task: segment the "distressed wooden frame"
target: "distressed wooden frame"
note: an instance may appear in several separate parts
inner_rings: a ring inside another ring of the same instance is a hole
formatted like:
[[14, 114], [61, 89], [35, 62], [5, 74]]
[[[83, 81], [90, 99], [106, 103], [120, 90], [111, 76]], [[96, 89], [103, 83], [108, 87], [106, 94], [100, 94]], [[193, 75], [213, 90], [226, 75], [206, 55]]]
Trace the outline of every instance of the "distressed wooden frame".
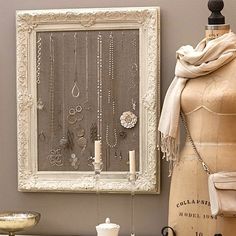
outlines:
[[[160, 111], [160, 11], [159, 7], [146, 7], [144, 8], [119, 8], [97, 9], [76, 9], [54, 10], [18, 11], [16, 16], [17, 32], [17, 129], [18, 155], [18, 190], [28, 192], [46, 191], [51, 192], [95, 192], [96, 189], [93, 172], [66, 171], [38, 171], [37, 166], [37, 101], [36, 78], [36, 33], [42, 31], [98, 30], [113, 29], [139, 29], [140, 45], [139, 53], [140, 67], [140, 102], [139, 106], [140, 110], [139, 118], [140, 132], [140, 168], [134, 190], [138, 193], [160, 193], [160, 167], [159, 152], [157, 149], [157, 128]], [[131, 185], [127, 179], [127, 172], [105, 172], [101, 174], [100, 188], [102, 192], [130, 193], [131, 189]]]

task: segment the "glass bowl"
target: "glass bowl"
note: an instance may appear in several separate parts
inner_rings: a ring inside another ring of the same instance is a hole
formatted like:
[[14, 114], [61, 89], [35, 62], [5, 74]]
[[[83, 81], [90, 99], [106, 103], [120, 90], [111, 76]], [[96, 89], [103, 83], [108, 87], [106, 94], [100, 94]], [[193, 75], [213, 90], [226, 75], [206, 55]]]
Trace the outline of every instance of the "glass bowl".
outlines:
[[28, 211], [30, 212], [0, 212], [0, 230], [4, 231], [9, 233], [10, 236], [14, 236], [16, 231], [23, 231], [34, 226], [39, 222], [40, 218], [40, 213], [34, 212]]

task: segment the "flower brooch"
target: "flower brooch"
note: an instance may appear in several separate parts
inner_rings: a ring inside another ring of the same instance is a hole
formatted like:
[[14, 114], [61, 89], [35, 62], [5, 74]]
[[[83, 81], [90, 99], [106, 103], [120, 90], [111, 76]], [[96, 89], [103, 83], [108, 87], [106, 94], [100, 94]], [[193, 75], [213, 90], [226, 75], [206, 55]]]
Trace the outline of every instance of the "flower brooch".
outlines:
[[120, 118], [121, 124], [123, 127], [128, 128], [132, 128], [136, 125], [137, 121], [137, 117], [134, 113], [130, 111], [126, 111], [125, 113], [124, 111]]

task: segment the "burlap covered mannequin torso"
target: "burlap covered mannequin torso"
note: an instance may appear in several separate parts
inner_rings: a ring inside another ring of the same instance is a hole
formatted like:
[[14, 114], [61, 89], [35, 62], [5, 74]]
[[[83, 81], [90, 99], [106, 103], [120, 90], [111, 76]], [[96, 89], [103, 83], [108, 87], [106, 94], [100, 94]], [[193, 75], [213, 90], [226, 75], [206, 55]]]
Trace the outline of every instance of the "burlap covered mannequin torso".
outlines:
[[[181, 106], [185, 114], [191, 135], [202, 157], [213, 171], [236, 171], [236, 58], [233, 61], [214, 72], [206, 76], [196, 79], [189, 80], [182, 94], [181, 101]], [[217, 217], [217, 219], [211, 217], [208, 191], [207, 176], [197, 158], [188, 140], [187, 140], [180, 154], [180, 162], [174, 169], [171, 182], [169, 209], [169, 225], [174, 228], [178, 236], [213, 236], [219, 232], [224, 236], [231, 236], [236, 234], [236, 218], [227, 218]]]

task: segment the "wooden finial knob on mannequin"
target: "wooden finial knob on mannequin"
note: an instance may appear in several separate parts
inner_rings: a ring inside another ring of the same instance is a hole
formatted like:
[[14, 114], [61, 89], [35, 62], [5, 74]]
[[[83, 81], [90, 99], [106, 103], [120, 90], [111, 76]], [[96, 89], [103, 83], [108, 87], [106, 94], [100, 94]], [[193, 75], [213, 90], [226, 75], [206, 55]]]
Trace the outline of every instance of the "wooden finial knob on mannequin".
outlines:
[[208, 7], [211, 12], [212, 12], [208, 19], [208, 24], [205, 28], [206, 38], [209, 40], [211, 40], [221, 36], [224, 34], [229, 32], [230, 30], [230, 25], [226, 24], [225, 23], [225, 18], [221, 13], [224, 7], [224, 3], [223, 0], [209, 0], [208, 3]]
[[225, 24], [225, 18], [221, 13], [224, 7], [224, 3], [223, 0], [209, 0], [208, 5], [209, 10], [213, 13], [208, 17], [208, 24], [210, 25]]

